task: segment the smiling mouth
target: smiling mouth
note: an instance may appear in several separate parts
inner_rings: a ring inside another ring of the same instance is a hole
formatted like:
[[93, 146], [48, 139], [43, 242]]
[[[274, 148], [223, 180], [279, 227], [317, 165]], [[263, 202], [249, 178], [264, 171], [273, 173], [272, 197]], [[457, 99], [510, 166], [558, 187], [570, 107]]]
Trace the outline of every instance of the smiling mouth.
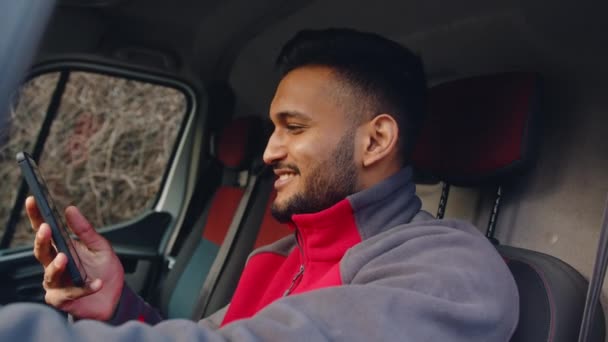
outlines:
[[278, 191], [282, 188], [284, 187], [290, 182], [297, 176], [297, 173], [293, 172], [281, 172], [277, 174], [277, 178], [274, 184], [275, 189]]
[[282, 181], [286, 181], [290, 179], [295, 176], [295, 173], [284, 173], [279, 176], [278, 179]]

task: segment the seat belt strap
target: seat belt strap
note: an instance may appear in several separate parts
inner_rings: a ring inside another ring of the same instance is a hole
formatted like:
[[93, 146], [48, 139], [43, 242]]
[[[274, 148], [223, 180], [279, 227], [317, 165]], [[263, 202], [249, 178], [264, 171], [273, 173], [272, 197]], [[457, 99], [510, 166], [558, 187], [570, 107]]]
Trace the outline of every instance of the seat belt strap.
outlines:
[[602, 223], [600, 237], [597, 249], [593, 273], [588, 289], [578, 342], [588, 342], [590, 335], [591, 325], [597, 309], [606, 271], [608, 264], [608, 198], [607, 198], [604, 210], [603, 221]]
[[209, 304], [211, 295], [215, 289], [217, 283], [226, 263], [229, 254], [232, 249], [238, 232], [241, 227], [245, 213], [250, 201], [252, 193], [257, 183], [258, 178], [256, 174], [251, 174], [245, 192], [240, 201], [229, 228], [219, 250], [200, 291], [192, 316], [193, 320], [197, 321], [201, 319]]

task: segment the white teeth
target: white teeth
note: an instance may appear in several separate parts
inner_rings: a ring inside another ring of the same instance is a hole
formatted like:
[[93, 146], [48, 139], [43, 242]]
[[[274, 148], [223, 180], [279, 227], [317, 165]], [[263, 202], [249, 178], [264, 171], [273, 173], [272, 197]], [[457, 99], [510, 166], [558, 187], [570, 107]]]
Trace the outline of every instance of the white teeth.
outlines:
[[292, 174], [281, 174], [279, 178], [281, 180], [286, 180], [292, 177], [294, 175]]

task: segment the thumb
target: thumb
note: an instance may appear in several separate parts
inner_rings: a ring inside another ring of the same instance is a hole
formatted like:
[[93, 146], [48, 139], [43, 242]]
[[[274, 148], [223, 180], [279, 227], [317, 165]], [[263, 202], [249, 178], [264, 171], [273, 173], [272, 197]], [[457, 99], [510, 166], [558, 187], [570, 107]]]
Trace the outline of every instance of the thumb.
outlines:
[[102, 279], [95, 279], [95, 280], [87, 284], [83, 287], [77, 287], [55, 288], [46, 290], [45, 299], [46, 303], [62, 310], [66, 311], [70, 311], [70, 304], [74, 301], [82, 297], [84, 297], [99, 291], [103, 285]]
[[97, 250], [101, 250], [109, 248], [107, 241], [99, 234], [97, 232], [90, 223], [75, 206], [68, 206], [65, 211], [66, 220], [69, 227], [79, 238], [82, 243], [90, 249]]

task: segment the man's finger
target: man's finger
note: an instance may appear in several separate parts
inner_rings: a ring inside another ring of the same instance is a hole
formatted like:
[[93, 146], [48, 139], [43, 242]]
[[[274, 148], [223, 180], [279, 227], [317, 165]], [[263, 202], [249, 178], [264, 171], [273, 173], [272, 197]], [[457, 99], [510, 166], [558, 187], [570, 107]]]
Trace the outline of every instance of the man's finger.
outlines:
[[67, 223], [71, 230], [79, 237], [81, 242], [90, 249], [95, 250], [100, 250], [108, 248], [106, 240], [99, 234], [96, 231], [91, 224], [81, 213], [75, 206], [66, 207], [65, 214]]
[[46, 268], [51, 261], [55, 258], [56, 254], [54, 249], [51, 244], [51, 231], [49, 225], [45, 223], [40, 226], [36, 235], [34, 243], [34, 255], [37, 260]]
[[62, 253], [58, 253], [56, 257], [45, 268], [43, 284], [44, 289], [48, 291], [52, 289], [61, 287], [63, 285], [61, 279], [63, 275], [67, 263], [67, 259], [66, 255]]
[[102, 288], [102, 282], [100, 279], [96, 279], [96, 280], [88, 284], [84, 287], [69, 287], [57, 289], [50, 289], [46, 291], [45, 298], [45, 302], [57, 308], [62, 309], [66, 309], [66, 305], [75, 300], [80, 298], [94, 293], [98, 291]]
[[31, 226], [36, 232], [40, 226], [44, 221], [44, 220], [38, 208], [33, 196], [27, 196], [25, 203], [26, 212], [30, 221]]

